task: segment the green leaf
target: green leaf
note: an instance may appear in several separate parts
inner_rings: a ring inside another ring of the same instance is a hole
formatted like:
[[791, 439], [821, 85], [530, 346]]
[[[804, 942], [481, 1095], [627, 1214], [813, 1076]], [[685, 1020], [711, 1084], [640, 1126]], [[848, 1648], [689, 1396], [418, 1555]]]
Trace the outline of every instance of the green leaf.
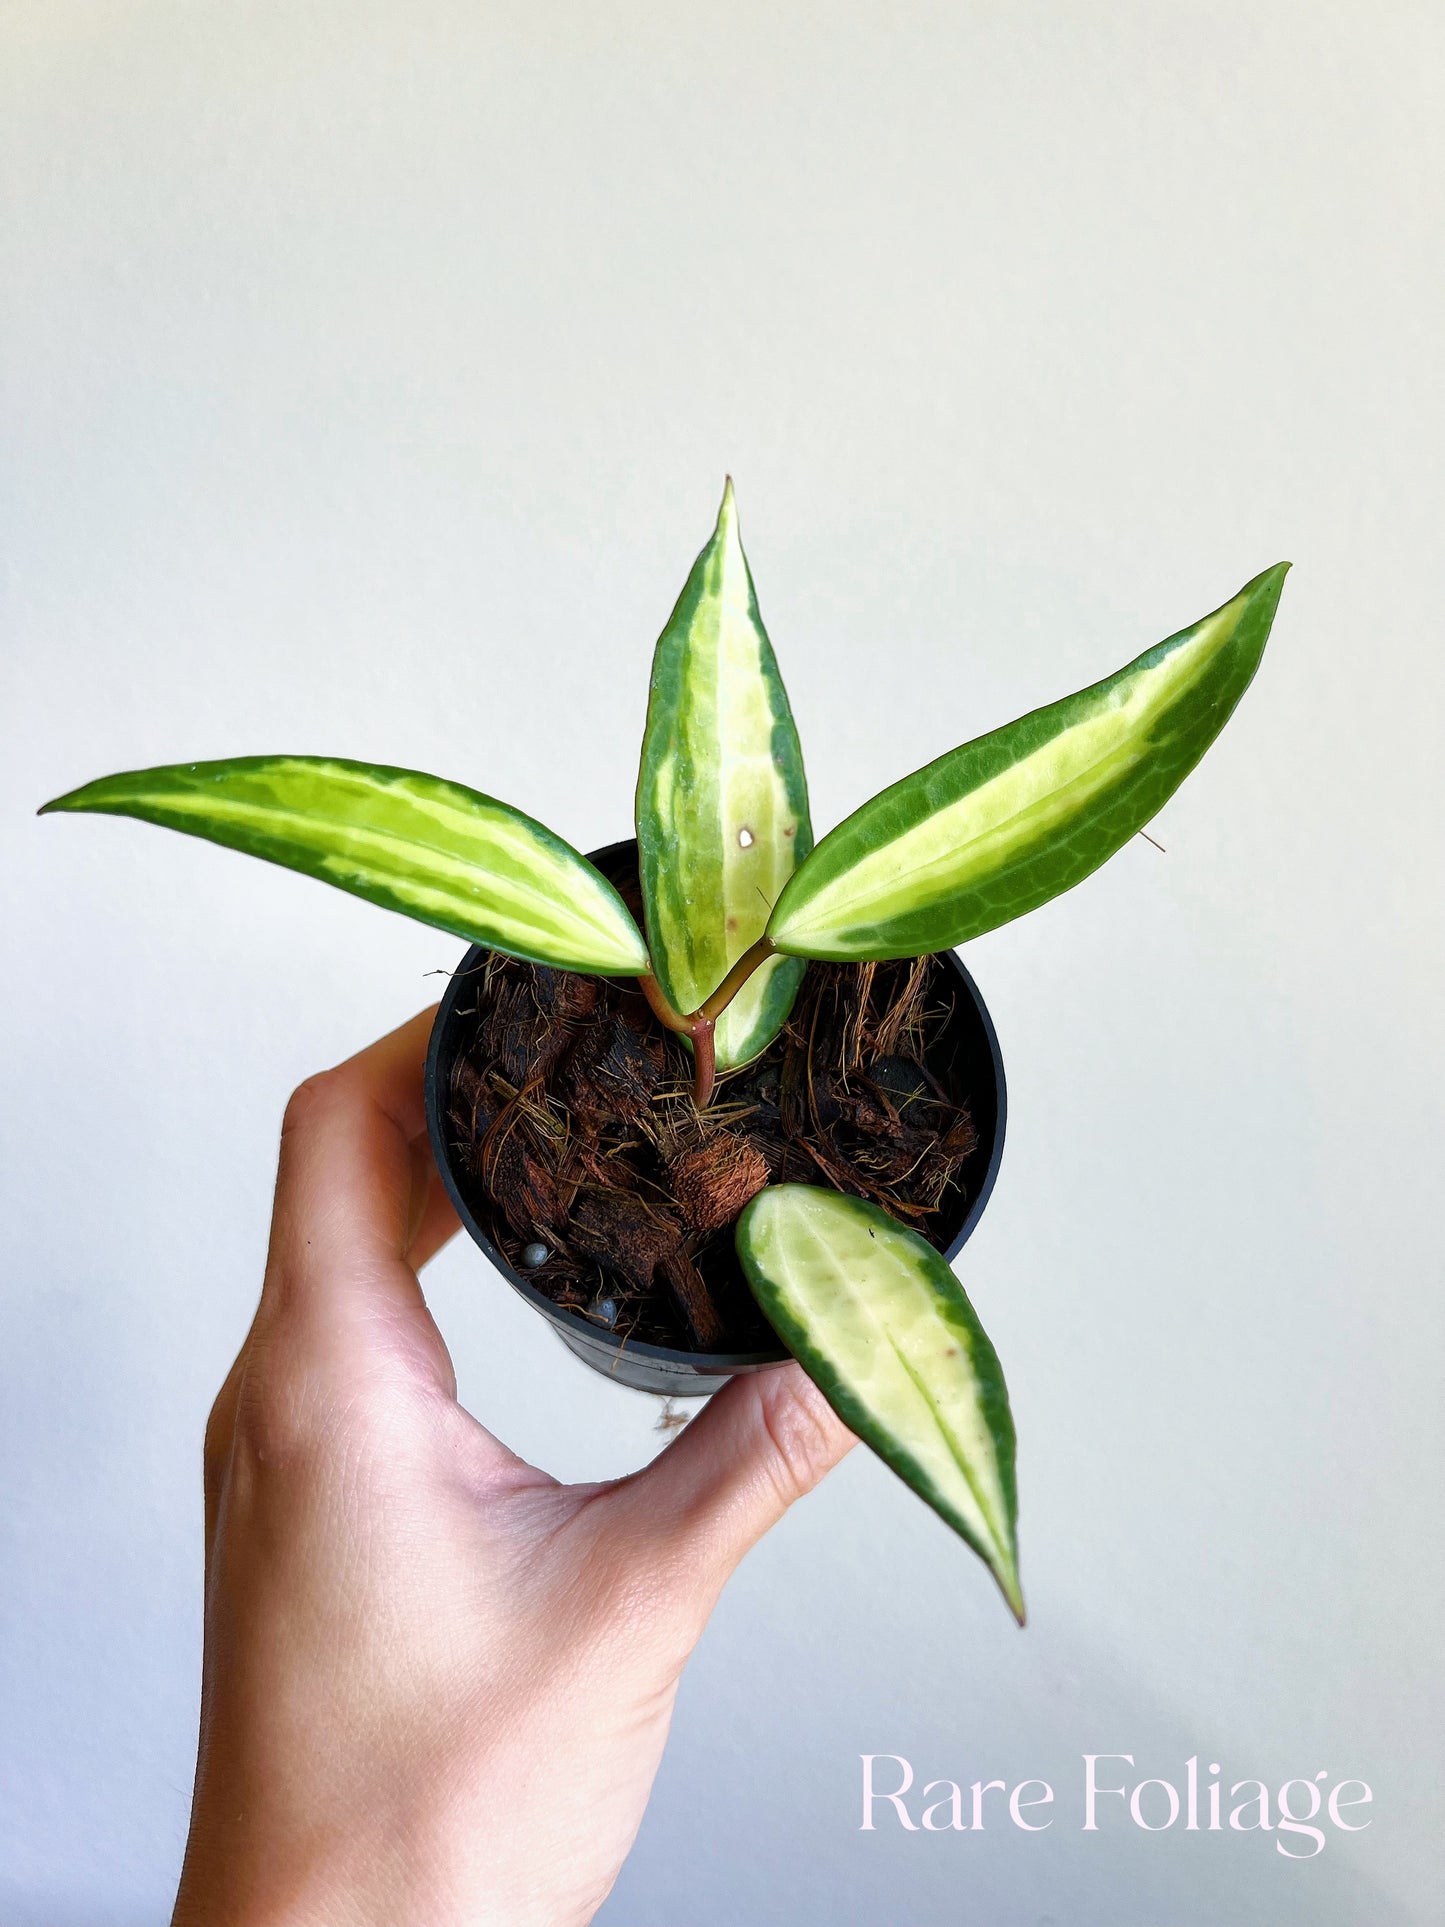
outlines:
[[797, 956], [850, 960], [909, 957], [955, 946], [1029, 912], [1088, 876], [1152, 818], [1213, 743], [1254, 675], [1269, 633], [1288, 563], [1259, 575], [1223, 608], [1146, 652], [1115, 675], [951, 752], [876, 796], [826, 836], [783, 889], [768, 930], [778, 950]]
[[[733, 963], [761, 936], [778, 892], [813, 845], [801, 749], [740, 540], [732, 483], [728, 480], [713, 537], [699, 556], [655, 651], [635, 816], [646, 921], [657, 979], [675, 1011], [690, 1014], [717, 988]], [[753, 974], [719, 1019], [715, 1038], [719, 1066], [737, 1065], [757, 1055], [783, 1026], [796, 994], [803, 966], [775, 957]]]
[[642, 936], [612, 885], [573, 848], [523, 813], [468, 788], [417, 772], [315, 756], [268, 756], [160, 767], [103, 778], [46, 804], [43, 811], [78, 811], [130, 816], [201, 837], [302, 872], [394, 911], [514, 956], [593, 974], [641, 975], [649, 966]]
[[945, 1260], [930, 1244], [871, 1204], [822, 1189], [793, 1184], [766, 1188], [747, 1207], [737, 1224], [736, 1247], [755, 1297], [778, 1334], [845, 1423], [984, 1558], [1021, 1625], [1025, 1617], [1017, 1565], [1015, 1433], [1000, 1363], [965, 1294]]

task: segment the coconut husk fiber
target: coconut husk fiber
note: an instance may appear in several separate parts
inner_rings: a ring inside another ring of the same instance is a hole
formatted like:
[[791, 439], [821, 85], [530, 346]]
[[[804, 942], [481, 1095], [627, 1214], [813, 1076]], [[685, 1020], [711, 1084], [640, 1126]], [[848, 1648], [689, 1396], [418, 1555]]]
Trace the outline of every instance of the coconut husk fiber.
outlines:
[[476, 972], [457, 1013], [467, 1029], [453, 1065], [447, 1110], [458, 1177], [473, 1211], [505, 1258], [549, 1298], [628, 1338], [703, 1352], [759, 1350], [776, 1342], [747, 1290], [732, 1244], [732, 1228], [745, 1204], [768, 1182], [809, 1182], [873, 1201], [942, 1249], [958, 1222], [976, 1141], [965, 1092], [953, 1087], [951, 1061], [941, 1045], [957, 980], [934, 960], [809, 966], [788, 1024], [757, 1061], [720, 1077], [712, 1103], [700, 1112], [691, 1101], [691, 1054], [655, 1018], [631, 982], [585, 977], [493, 955]]

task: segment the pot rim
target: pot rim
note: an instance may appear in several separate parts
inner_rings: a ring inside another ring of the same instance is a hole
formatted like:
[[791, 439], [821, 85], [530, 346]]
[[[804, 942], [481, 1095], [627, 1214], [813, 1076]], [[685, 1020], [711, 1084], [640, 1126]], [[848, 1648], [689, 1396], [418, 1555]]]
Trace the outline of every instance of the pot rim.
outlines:
[[[618, 1334], [553, 1301], [507, 1260], [473, 1213], [453, 1173], [445, 1129], [446, 1097], [440, 1068], [444, 1041], [455, 1008], [471, 977], [493, 951], [473, 944], [453, 972], [433, 1022], [425, 1064], [424, 1091], [427, 1126], [434, 1160], [462, 1226], [508, 1283], [564, 1335], [570, 1330], [617, 1354], [674, 1366], [702, 1375], [733, 1375], [787, 1362], [791, 1355], [784, 1346], [746, 1353], [716, 1353], [670, 1348]], [[1005, 1139], [1007, 1096], [1003, 1061], [993, 1021], [979, 989], [955, 950], [930, 953], [957, 976], [976, 1010], [988, 1050], [996, 1091], [996, 1123], [988, 1162], [957, 1231], [942, 1256], [950, 1263], [974, 1231], [996, 1184]], [[627, 837], [591, 852], [588, 860], [598, 865], [636, 852], [636, 840]]]

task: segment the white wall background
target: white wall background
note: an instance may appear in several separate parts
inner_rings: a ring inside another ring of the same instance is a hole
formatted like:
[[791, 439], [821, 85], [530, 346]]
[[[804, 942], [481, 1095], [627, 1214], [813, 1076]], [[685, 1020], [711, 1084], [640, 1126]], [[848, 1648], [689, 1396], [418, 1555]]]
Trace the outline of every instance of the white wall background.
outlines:
[[[3, 361], [4, 1302], [0, 1325], [0, 1919], [6, 1927], [136, 1927], [165, 1918], [187, 1816], [199, 1660], [200, 1428], [257, 1292], [278, 1117], [288, 1089], [433, 997], [458, 945], [298, 879], [131, 823], [32, 818], [41, 799], [110, 768], [279, 747], [434, 767], [511, 798], [586, 847], [626, 832], [649, 649], [733, 470], [760, 592], [806, 740], [819, 825], [945, 747], [1113, 668], [1285, 554], [1296, 562], [1267, 664], [1228, 734], [1155, 828], [1083, 889], [969, 952], [1003, 1035], [1014, 1109], [1001, 1184], [963, 1272], [1008, 1368], [1019, 1425], [1028, 1634], [1016, 1634], [976, 1562], [876, 1464], [857, 1456], [745, 1566], [691, 1667], [651, 1813], [603, 1920], [614, 1927], [844, 1922], [850, 1927], [1390, 1927], [1439, 1919], [1439, 1538], [1442, 538], [1442, 16], [1404, 3], [595, 5], [434, 0], [0, 0]], [[1118, 1750], [1168, 1778], [1196, 1751], [1236, 1776], [1360, 1775], [1376, 1789], [1373, 1828], [1296, 1864], [1259, 1836], [858, 1832], [858, 1753], [902, 1751], [929, 1777], [1047, 1777], [1072, 1797], [1082, 1752]], [[591, 1378], [461, 1245], [429, 1277], [469, 1404], [514, 1445], [564, 1476], [620, 1472], [655, 1449], [652, 1403]]]

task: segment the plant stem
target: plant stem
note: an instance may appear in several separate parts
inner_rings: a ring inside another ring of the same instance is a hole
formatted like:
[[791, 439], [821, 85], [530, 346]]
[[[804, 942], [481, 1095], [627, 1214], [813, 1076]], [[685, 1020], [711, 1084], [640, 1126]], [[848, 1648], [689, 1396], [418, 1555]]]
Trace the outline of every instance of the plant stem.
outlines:
[[715, 1024], [711, 1018], [702, 1018], [693, 1033], [694, 1065], [693, 1099], [698, 1110], [706, 1107], [712, 1094], [715, 1080]]
[[716, 1076], [715, 1023], [745, 982], [775, 951], [770, 939], [764, 935], [739, 957], [712, 995], [695, 1011], [683, 1016], [672, 1007], [652, 973], [640, 976], [639, 985], [654, 1014], [668, 1030], [692, 1039], [694, 1055], [694, 1102], [700, 1110], [710, 1101]]
[[774, 945], [765, 933], [734, 963], [718, 987], [702, 1005], [700, 1013], [715, 1022], [751, 975], [774, 954]]
[[639, 986], [653, 1012], [664, 1027], [678, 1034], [692, 1035], [696, 1013], [685, 1017], [676, 1012], [668, 1001], [654, 976], [648, 972], [638, 979]]

